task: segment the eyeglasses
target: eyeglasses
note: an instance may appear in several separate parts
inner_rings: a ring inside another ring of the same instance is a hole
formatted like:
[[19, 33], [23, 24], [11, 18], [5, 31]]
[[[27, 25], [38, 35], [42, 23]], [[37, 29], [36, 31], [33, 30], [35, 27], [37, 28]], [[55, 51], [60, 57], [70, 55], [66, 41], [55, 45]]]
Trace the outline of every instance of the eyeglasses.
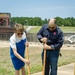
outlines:
[[49, 27], [49, 29], [55, 29], [55, 27]]
[[23, 35], [23, 33], [17, 33], [17, 35]]

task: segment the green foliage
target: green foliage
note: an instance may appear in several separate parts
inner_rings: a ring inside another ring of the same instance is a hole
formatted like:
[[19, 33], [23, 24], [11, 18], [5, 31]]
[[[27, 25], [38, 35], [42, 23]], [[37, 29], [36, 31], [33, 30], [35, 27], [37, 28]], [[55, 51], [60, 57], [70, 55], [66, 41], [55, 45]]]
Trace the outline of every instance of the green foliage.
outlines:
[[62, 26], [75, 26], [75, 18], [71, 17], [65, 18], [64, 19], [59, 17], [56, 17], [57, 25]]
[[[16, 23], [16, 22], [24, 25], [37, 26], [42, 26], [43, 24], [47, 24], [49, 19], [45, 18], [43, 21], [40, 17], [33, 17], [35, 18], [31, 17], [12, 17], [11, 20], [12, 23]], [[57, 25], [62, 26], [75, 26], [75, 18], [71, 17], [66, 18], [56, 17]]]
[[35, 18], [29, 17], [31, 18], [25, 17], [12, 17], [11, 20], [11, 22], [18, 23], [25, 25], [38, 26], [40, 26], [44, 24], [45, 23], [47, 23], [47, 19], [46, 18], [44, 22], [40, 17], [33, 17]]

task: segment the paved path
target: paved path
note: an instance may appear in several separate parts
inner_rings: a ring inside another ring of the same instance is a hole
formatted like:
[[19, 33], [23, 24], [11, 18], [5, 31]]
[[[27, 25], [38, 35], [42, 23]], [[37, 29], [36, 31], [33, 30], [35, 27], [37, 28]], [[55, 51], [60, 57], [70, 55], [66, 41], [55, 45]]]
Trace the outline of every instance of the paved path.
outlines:
[[[71, 64], [59, 67], [58, 68], [58, 74], [56, 75], [74, 75], [74, 63]], [[32, 75], [42, 75], [42, 72], [37, 73], [31, 74]]]

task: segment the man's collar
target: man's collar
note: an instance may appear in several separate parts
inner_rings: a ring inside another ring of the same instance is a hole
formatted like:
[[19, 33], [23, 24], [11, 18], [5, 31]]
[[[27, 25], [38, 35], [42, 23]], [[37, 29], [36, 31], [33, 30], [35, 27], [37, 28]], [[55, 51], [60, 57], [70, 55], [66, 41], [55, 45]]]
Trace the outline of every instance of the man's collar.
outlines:
[[49, 29], [48, 25], [47, 24], [46, 29]]

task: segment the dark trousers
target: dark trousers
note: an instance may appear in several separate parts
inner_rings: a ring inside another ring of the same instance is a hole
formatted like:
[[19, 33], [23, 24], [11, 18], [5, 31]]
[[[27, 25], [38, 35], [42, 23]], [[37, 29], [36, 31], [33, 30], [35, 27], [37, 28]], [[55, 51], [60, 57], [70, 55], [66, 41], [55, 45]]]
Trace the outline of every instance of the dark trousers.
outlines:
[[[57, 75], [57, 67], [59, 54], [59, 51], [46, 51], [46, 58], [45, 71], [45, 75]], [[43, 62], [44, 51], [42, 54], [42, 60]]]

